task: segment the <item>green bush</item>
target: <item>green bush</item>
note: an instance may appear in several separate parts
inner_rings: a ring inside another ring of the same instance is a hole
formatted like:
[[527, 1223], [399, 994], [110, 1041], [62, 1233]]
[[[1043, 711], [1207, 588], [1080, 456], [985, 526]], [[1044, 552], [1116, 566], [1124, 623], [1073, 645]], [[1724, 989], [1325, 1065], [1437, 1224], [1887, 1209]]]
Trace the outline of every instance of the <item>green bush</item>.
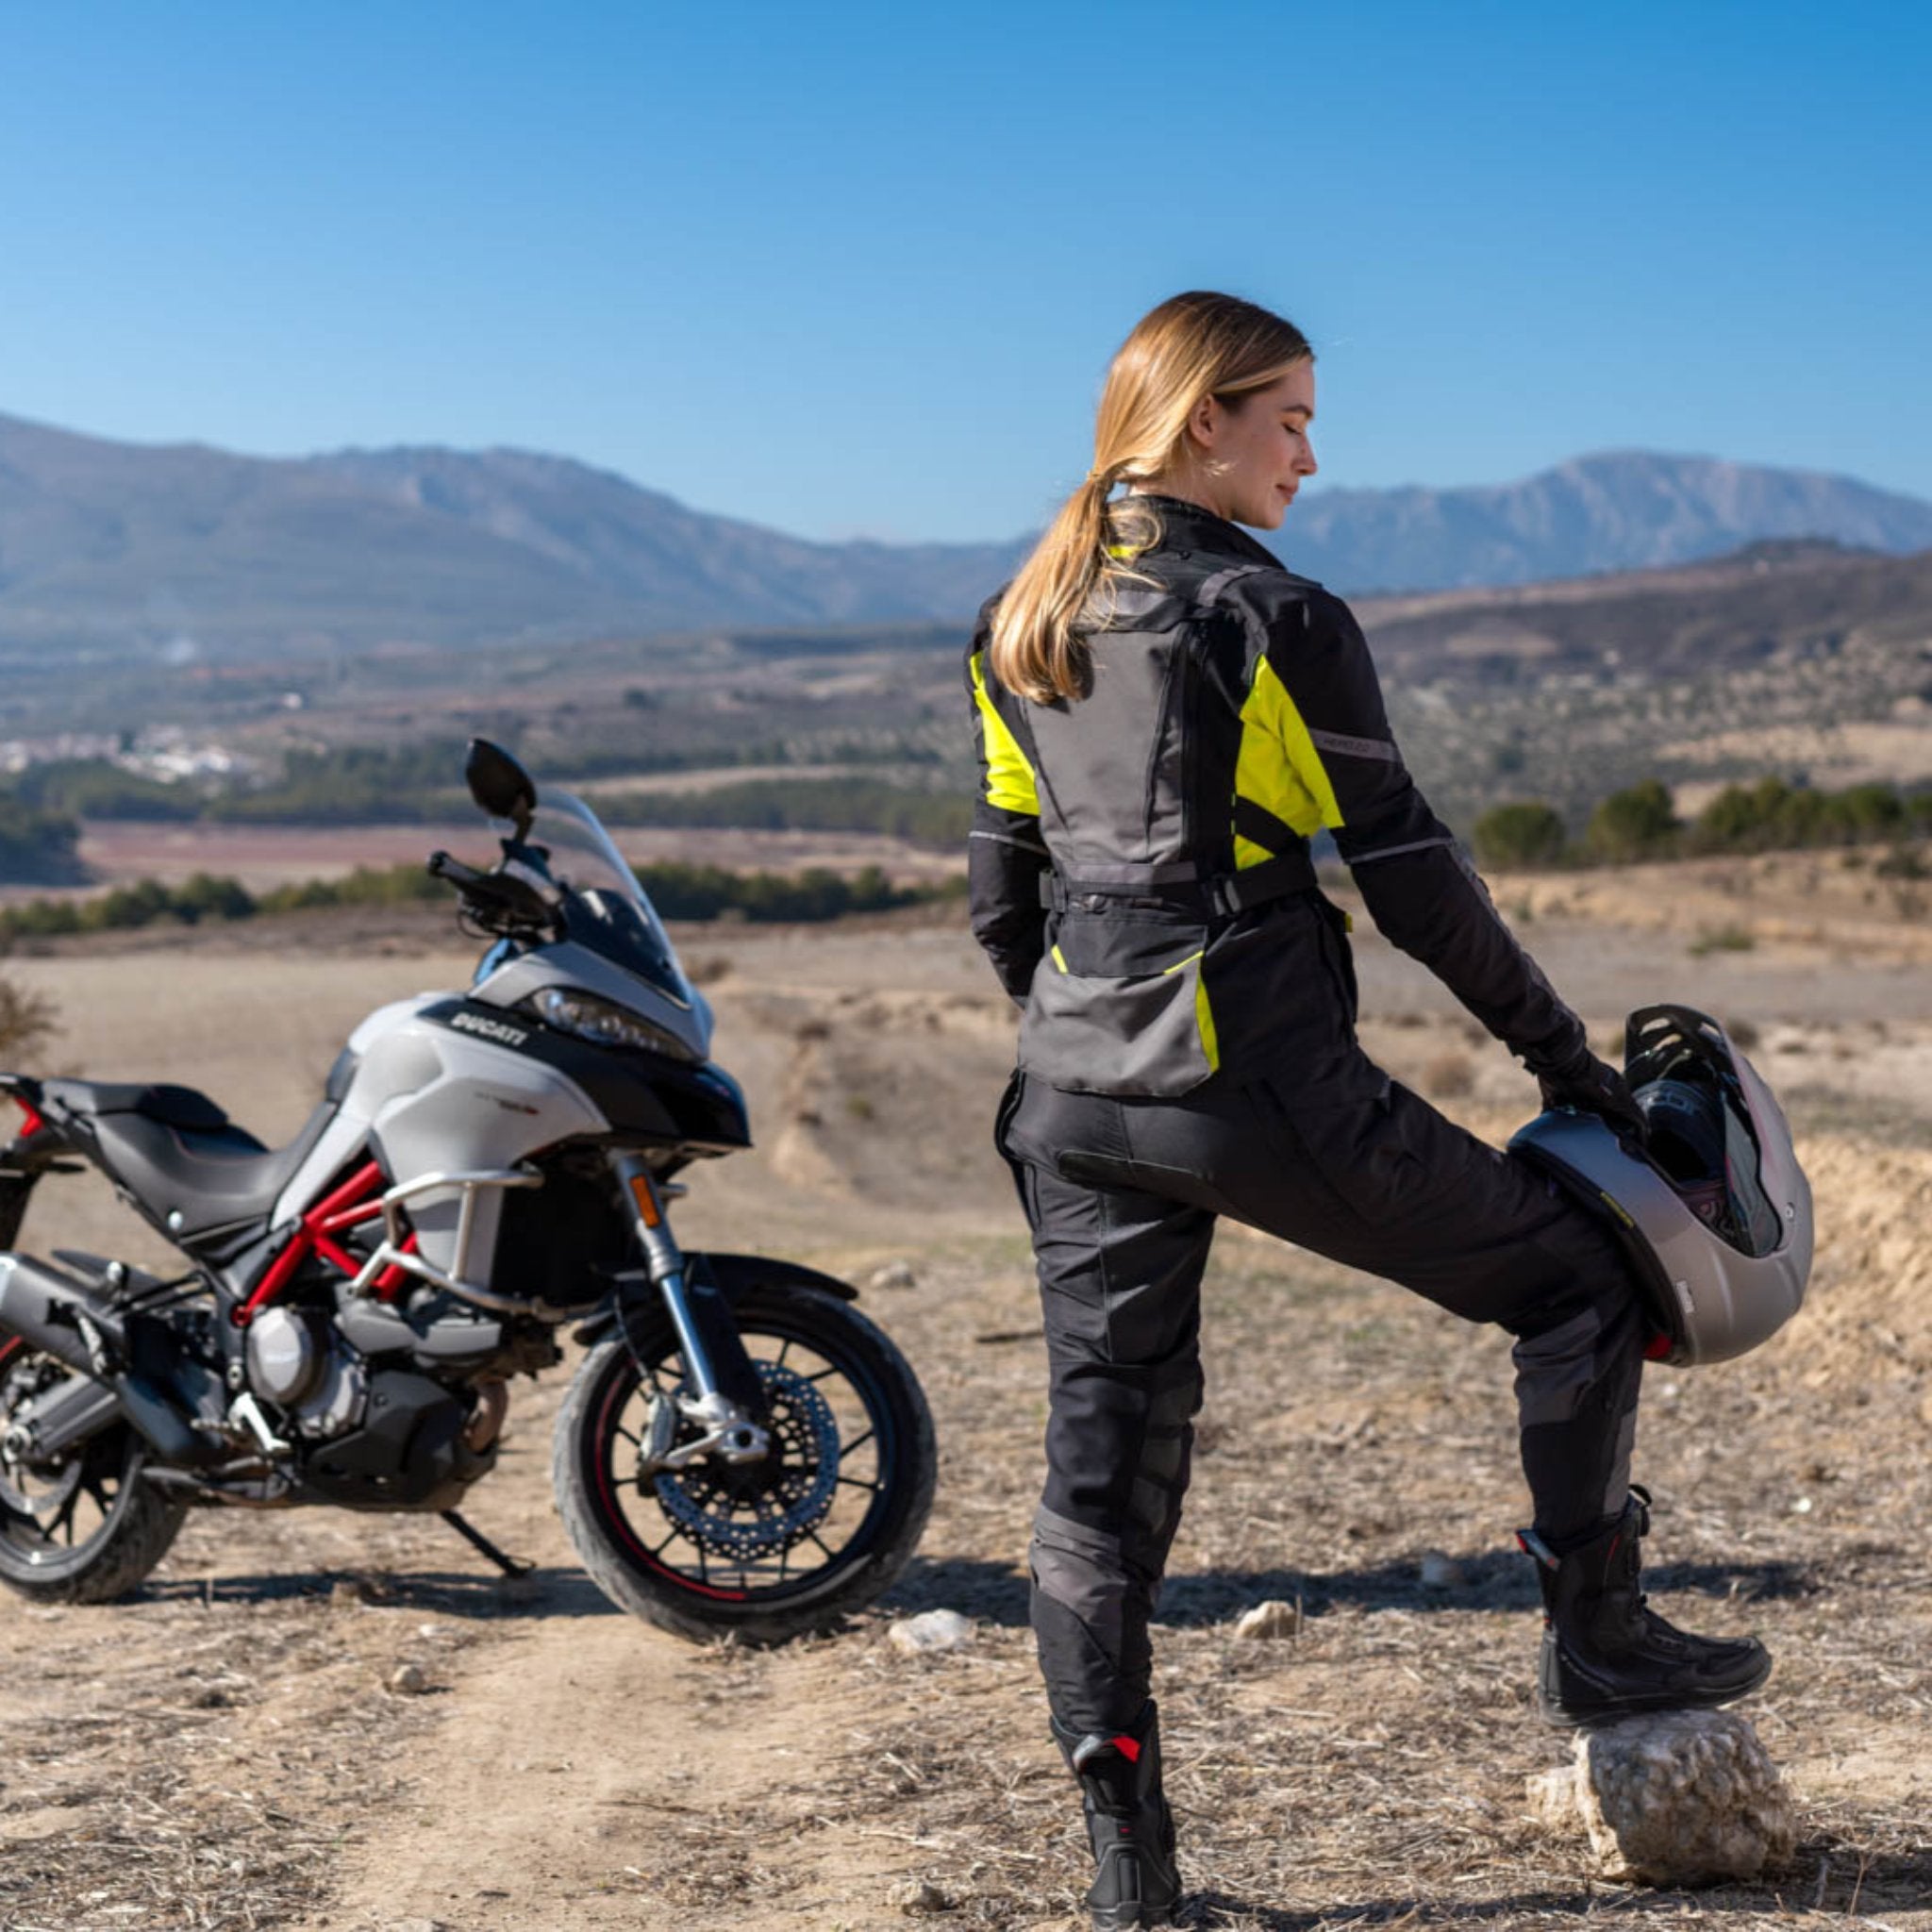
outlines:
[[1479, 865], [1501, 870], [1543, 867], [1562, 863], [1567, 853], [1567, 831], [1561, 815], [1544, 802], [1510, 802], [1493, 808], [1475, 822], [1472, 837]]
[[1870, 842], [1909, 835], [1916, 826], [1932, 825], [1932, 791], [1902, 792], [1895, 786], [1870, 782], [1833, 791], [1790, 784], [1771, 776], [1752, 784], [1729, 785], [1709, 803], [1691, 827], [1690, 842], [1694, 850], [1711, 853], [1745, 853]]
[[77, 856], [78, 824], [63, 814], [42, 811], [24, 803], [16, 796], [0, 792], [0, 883], [50, 884], [78, 882], [86, 876]]
[[1676, 816], [1669, 789], [1656, 778], [1649, 778], [1603, 799], [1592, 813], [1585, 833], [1585, 848], [1591, 858], [1618, 864], [1665, 857], [1674, 852], [1682, 824]]

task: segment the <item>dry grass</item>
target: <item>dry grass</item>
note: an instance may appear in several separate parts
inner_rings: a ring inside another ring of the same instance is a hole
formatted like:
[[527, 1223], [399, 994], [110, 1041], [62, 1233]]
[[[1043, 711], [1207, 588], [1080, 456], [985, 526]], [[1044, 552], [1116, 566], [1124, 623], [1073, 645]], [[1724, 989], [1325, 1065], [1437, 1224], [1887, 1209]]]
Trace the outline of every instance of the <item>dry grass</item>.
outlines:
[[[916, 1283], [865, 1297], [919, 1366], [941, 1428], [941, 1501], [921, 1558], [886, 1604], [841, 1636], [768, 1654], [670, 1645], [586, 1609], [581, 1586], [553, 1570], [534, 1611], [519, 1616], [435, 1523], [312, 1513], [198, 1519], [149, 1595], [127, 1607], [0, 1616], [0, 1932], [375, 1925], [424, 1915], [462, 1932], [639, 1927], [866, 1932], [906, 1924], [895, 1888], [926, 1883], [959, 1927], [1074, 1926], [1084, 1862], [1072, 1789], [1046, 1740], [1020, 1562], [1040, 1472], [1043, 1366], [1024, 1242], [984, 1123], [1011, 1021], [940, 934], [895, 941], [745, 935], [718, 941], [727, 1061], [747, 1077], [770, 1149], [708, 1174], [681, 1211], [687, 1239], [786, 1251], [860, 1277], [888, 1254], [908, 1257]], [[1812, 1305], [1790, 1334], [1749, 1363], [1695, 1375], [1651, 1371], [1639, 1469], [1658, 1492], [1654, 1580], [1665, 1611], [1700, 1629], [1759, 1629], [1780, 1657], [1770, 1690], [1746, 1707], [1799, 1796], [1804, 1836], [1793, 1869], [1764, 1883], [1674, 1895], [1591, 1885], [1582, 1841], [1554, 1841], [1525, 1818], [1523, 1781], [1564, 1754], [1530, 1712], [1535, 1585], [1507, 1537], [1523, 1507], [1501, 1341], [1291, 1250], [1225, 1230], [1207, 1291], [1208, 1391], [1195, 1479], [1158, 1628], [1158, 1680], [1193, 1925], [1289, 1932], [1352, 1924], [1537, 1926], [1594, 1913], [1648, 1927], [1767, 1925], [1795, 1917], [1932, 1929], [1932, 1109], [1912, 1096], [1925, 1023], [1764, 1024], [1819, 1192], [1823, 1241]], [[449, 975], [445, 959], [369, 964], [196, 956], [158, 1035], [154, 1006], [115, 994], [151, 968], [131, 958], [28, 962], [60, 987], [76, 1066], [203, 1082], [267, 1132], [292, 1125], [333, 1041], [361, 1007]], [[1397, 1015], [1374, 1048], [1418, 1085], [1437, 1058], [1472, 1059], [1471, 1117], [1493, 1134], [1523, 1103], [1523, 1076], [1439, 1019]], [[479, 1491], [479, 1518], [521, 1546], [547, 1515], [540, 1403], [517, 1423], [532, 1444]], [[967, 1651], [908, 1659], [883, 1640], [891, 1616], [945, 1605], [978, 1622]], [[1268, 1596], [1305, 1606], [1298, 1640], [1238, 1644], [1232, 1618]], [[525, 1762], [519, 1717], [548, 1701], [575, 1768]], [[299, 1070], [258, 1074], [245, 1042], [291, 1026]], [[388, 1600], [336, 1602], [333, 1585], [354, 1572], [392, 1579]], [[381, 1687], [408, 1660], [448, 1694], [398, 1699]], [[483, 1788], [444, 1798], [454, 1757], [489, 1768]], [[428, 1845], [456, 1848], [432, 1889], [418, 1861]], [[1460, 1580], [1424, 1584], [1430, 1553], [1447, 1553]], [[85, 1238], [110, 1240], [104, 1204]]]

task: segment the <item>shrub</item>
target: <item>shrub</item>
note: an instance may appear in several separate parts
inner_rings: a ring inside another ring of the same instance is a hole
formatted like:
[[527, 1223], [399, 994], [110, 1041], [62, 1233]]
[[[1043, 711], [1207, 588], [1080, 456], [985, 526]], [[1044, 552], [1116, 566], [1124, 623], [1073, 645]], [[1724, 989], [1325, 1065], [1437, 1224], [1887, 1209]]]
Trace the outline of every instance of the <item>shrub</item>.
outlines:
[[1476, 821], [1473, 835], [1478, 862], [1485, 867], [1504, 870], [1560, 864], [1566, 854], [1567, 834], [1563, 820], [1555, 809], [1543, 802], [1512, 802], [1494, 807]]
[[1617, 864], [1667, 856], [1674, 848], [1681, 826], [1668, 788], [1656, 778], [1649, 778], [1603, 799], [1592, 814], [1585, 833], [1585, 845], [1591, 857]]
[[13, 980], [0, 975], [0, 1059], [11, 1065], [32, 1055], [36, 1048], [58, 1030], [56, 1007], [49, 996], [21, 986]]
[[1755, 935], [1745, 928], [1733, 924], [1701, 932], [1688, 949], [1692, 958], [1702, 958], [1715, 952], [1739, 952], [1754, 950], [1757, 942]]

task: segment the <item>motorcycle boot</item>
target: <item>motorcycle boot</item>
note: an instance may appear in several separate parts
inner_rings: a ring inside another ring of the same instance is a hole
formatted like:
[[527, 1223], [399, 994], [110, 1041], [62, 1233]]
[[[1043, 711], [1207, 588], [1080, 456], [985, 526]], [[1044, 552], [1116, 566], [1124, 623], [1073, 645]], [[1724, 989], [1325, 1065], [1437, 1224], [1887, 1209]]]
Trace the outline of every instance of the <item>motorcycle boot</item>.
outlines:
[[1081, 1788], [1086, 1822], [1097, 1869], [1087, 1901], [1096, 1932], [1127, 1932], [1127, 1928], [1167, 1926], [1182, 1892], [1174, 1859], [1174, 1828], [1162, 1790], [1157, 1707], [1151, 1701], [1130, 1732], [1080, 1734], [1052, 1721], [1053, 1734]]
[[1771, 1674], [1772, 1657], [1757, 1640], [1705, 1639], [1678, 1630], [1650, 1607], [1640, 1587], [1641, 1541], [1649, 1529], [1649, 1492], [1634, 1484], [1622, 1515], [1584, 1544], [1558, 1557], [1531, 1530], [1518, 1532], [1520, 1544], [1536, 1561], [1546, 1613], [1538, 1669], [1538, 1703], [1543, 1721], [1555, 1726], [1583, 1726], [1647, 1711], [1723, 1707], [1759, 1688]]

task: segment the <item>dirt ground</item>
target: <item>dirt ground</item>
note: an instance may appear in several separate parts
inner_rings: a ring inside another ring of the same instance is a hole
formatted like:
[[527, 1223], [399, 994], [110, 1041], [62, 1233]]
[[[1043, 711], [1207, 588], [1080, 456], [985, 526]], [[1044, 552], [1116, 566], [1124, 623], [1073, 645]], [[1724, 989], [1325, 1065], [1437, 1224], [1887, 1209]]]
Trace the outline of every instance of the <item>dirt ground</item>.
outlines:
[[[940, 1427], [941, 1488], [922, 1555], [888, 1601], [839, 1635], [773, 1652], [685, 1644], [615, 1612], [577, 1570], [548, 1496], [548, 1429], [569, 1366], [515, 1394], [508, 1447], [468, 1513], [539, 1571], [508, 1588], [437, 1521], [317, 1512], [199, 1515], [138, 1600], [84, 1610], [0, 1603], [0, 1932], [213, 1928], [868, 1932], [907, 1923], [896, 1888], [923, 1881], [958, 1927], [1076, 1927], [1081, 1857], [1069, 1786], [1048, 1748], [1026, 1627], [1022, 1557], [1038, 1475], [1043, 1363], [1024, 1232], [987, 1126], [1010, 1055], [1011, 1020], [960, 926], [932, 918], [815, 929], [692, 928], [678, 937], [720, 1012], [719, 1054], [749, 1088], [759, 1147], [698, 1175], [678, 1222], [685, 1242], [784, 1253], [859, 1280], [903, 1260], [914, 1285], [867, 1287], [862, 1300], [920, 1370]], [[1784, 1337], [1747, 1362], [1699, 1374], [1650, 1371], [1639, 1472], [1657, 1493], [1652, 1585], [1665, 1611], [1701, 1629], [1760, 1631], [1780, 1663], [1747, 1709], [1797, 1794], [1803, 1840], [1791, 1868], [1754, 1885], [1668, 1894], [1591, 1883], [1585, 1847], [1528, 1821], [1524, 1782], [1565, 1753], [1530, 1710], [1534, 1585], [1507, 1533], [1523, 1518], [1503, 1342], [1291, 1248], [1224, 1229], [1207, 1292], [1208, 1394], [1196, 1476], [1156, 1637], [1191, 1925], [1290, 1932], [1357, 1924], [1539, 1925], [1595, 1913], [1646, 1928], [1827, 1920], [1932, 1930], [1932, 993], [1925, 915], [1838, 878], [1705, 876], [1622, 874], [1590, 891], [1563, 879], [1498, 886], [1544, 965], [1607, 1046], [1624, 1008], [1674, 995], [1756, 1029], [1756, 1058], [1788, 1100], [1817, 1192], [1822, 1243], [1810, 1303]], [[410, 920], [385, 935], [325, 921], [14, 959], [6, 970], [58, 1000], [65, 1028], [43, 1063], [104, 1077], [169, 1077], [207, 1088], [264, 1137], [294, 1130], [343, 1032], [377, 1001], [464, 976], [441, 925]], [[1360, 933], [1366, 1043], [1391, 1070], [1485, 1135], [1503, 1138], [1533, 1105], [1528, 1081], [1423, 974]], [[59, 1180], [36, 1201], [22, 1244], [153, 1252], [104, 1189]], [[891, 1618], [944, 1605], [975, 1620], [967, 1649], [911, 1659], [885, 1641]], [[1299, 1638], [1237, 1643], [1233, 1617], [1267, 1597], [1302, 1604]], [[387, 1688], [411, 1663], [420, 1692]]]

